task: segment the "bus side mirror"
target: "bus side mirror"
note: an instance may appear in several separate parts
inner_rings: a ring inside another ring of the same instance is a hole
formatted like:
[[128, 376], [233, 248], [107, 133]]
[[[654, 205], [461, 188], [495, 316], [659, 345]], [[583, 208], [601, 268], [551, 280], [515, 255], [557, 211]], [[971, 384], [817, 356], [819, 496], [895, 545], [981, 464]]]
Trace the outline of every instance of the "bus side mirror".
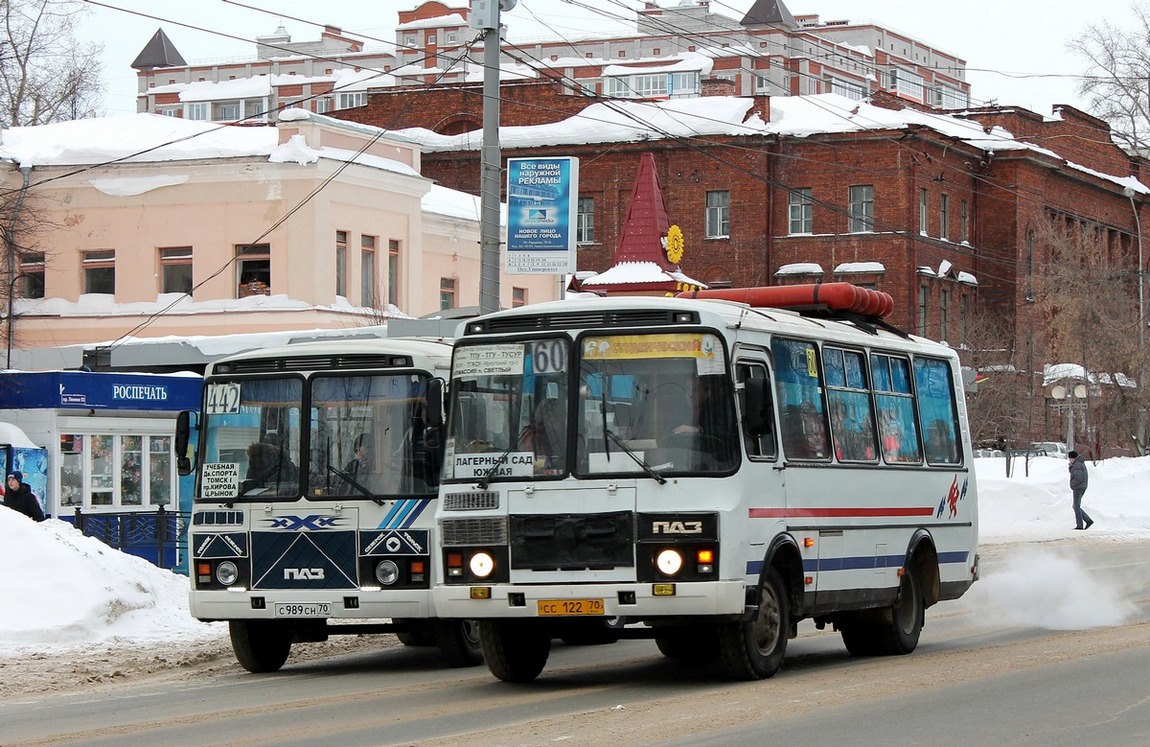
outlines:
[[445, 395], [444, 380], [440, 378], [433, 378], [427, 384], [427, 398], [426, 425], [424, 433], [424, 443], [428, 448], [437, 449], [442, 445], [442, 430], [444, 422], [444, 405]]
[[177, 473], [181, 476], [186, 476], [191, 474], [194, 468], [192, 459], [189, 455], [189, 445], [193, 428], [198, 426], [198, 413], [186, 410], [178, 413], [176, 420], [175, 441], [174, 448], [176, 456]]
[[744, 381], [745, 391], [746, 411], [744, 415], [744, 429], [751, 437], [759, 437], [767, 433], [767, 419], [768, 403], [767, 380], [762, 378], [751, 378]]

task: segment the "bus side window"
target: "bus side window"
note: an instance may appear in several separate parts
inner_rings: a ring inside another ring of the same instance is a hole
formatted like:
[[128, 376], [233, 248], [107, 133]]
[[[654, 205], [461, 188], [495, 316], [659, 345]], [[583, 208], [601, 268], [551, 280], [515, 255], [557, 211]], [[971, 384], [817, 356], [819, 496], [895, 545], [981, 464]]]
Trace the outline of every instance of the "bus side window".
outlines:
[[783, 450], [787, 458], [829, 460], [830, 453], [825, 404], [819, 375], [817, 347], [811, 342], [774, 337], [771, 344], [773, 354]]
[[[736, 367], [740, 411], [742, 415], [742, 426], [748, 454], [753, 457], [775, 458], [777, 454], [773, 400], [771, 395], [772, 391], [767, 370], [763, 364], [755, 362], [739, 362]], [[757, 409], [753, 413], [751, 408]]]

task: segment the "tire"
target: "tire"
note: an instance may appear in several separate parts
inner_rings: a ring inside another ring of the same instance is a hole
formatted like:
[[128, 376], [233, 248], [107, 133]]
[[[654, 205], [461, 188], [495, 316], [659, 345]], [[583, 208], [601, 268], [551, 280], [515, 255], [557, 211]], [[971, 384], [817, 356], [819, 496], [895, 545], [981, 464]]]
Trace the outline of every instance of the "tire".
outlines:
[[845, 646], [850, 654], [857, 657], [875, 656], [881, 652], [878, 644], [879, 633], [875, 625], [864, 622], [858, 621], [843, 622], [839, 628]]
[[480, 639], [485, 660], [489, 669], [494, 676], [505, 682], [532, 682], [542, 671], [550, 654], [551, 640], [548, 634], [530, 624], [517, 621], [485, 620], [479, 622]]
[[904, 655], [913, 652], [917, 646], [924, 621], [924, 604], [921, 580], [917, 571], [913, 565], [907, 565], [901, 580], [897, 600], [889, 610], [890, 622], [883, 624], [879, 631], [878, 643], [882, 653], [892, 655]]
[[785, 655], [790, 627], [790, 613], [786, 587], [776, 568], [770, 568], [765, 576], [760, 589], [758, 609], [754, 621], [722, 624], [717, 627], [720, 661], [723, 671], [734, 680], [753, 680], [770, 678], [779, 670]]
[[655, 638], [656, 645], [662, 655], [668, 658], [681, 660], [688, 659], [715, 659], [719, 654], [718, 640], [711, 629], [690, 628], [686, 630]]
[[432, 634], [444, 660], [451, 668], [458, 668], [476, 666], [482, 663], [484, 659], [480, 641], [478, 624], [475, 620], [457, 619], [442, 619], [434, 621]]
[[231, 620], [229, 624], [229, 634], [236, 659], [243, 668], [252, 673], [262, 673], [278, 671], [288, 659], [293, 638], [291, 630], [287, 623], [259, 620]]
[[396, 637], [404, 646], [415, 647], [424, 647], [436, 645], [436, 641], [434, 633], [429, 630], [419, 629], [417, 630], [409, 630], [396, 633]]

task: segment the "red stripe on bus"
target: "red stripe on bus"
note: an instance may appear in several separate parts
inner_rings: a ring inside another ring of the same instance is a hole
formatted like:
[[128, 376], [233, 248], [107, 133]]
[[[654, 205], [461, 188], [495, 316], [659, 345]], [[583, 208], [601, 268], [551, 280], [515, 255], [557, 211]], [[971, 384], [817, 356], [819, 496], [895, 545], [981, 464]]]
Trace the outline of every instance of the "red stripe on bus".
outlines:
[[882, 517], [931, 516], [935, 513], [935, 509], [931, 507], [910, 507], [906, 508], [890, 507], [880, 508], [826, 508], [804, 509], [770, 508], [749, 508], [749, 518], [785, 518], [808, 517]]

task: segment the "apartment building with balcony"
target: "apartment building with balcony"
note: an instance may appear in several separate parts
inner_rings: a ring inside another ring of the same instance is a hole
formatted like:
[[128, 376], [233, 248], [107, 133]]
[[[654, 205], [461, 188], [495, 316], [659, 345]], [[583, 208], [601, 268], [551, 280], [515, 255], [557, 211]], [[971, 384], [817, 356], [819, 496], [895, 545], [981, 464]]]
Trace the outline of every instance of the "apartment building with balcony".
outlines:
[[[870, 21], [823, 20], [816, 14], [794, 16], [779, 0], [758, 0], [741, 19], [723, 13], [727, 6], [708, 0], [685, 2], [647, 2], [636, 13], [634, 33], [611, 36], [593, 35], [504, 44], [501, 65], [505, 79], [562, 80], [565, 103], [556, 114], [577, 112], [588, 96], [633, 99], [698, 97], [706, 80], [723, 80], [733, 95], [803, 95], [834, 92], [857, 101], [883, 90], [911, 102], [945, 108], [960, 108], [969, 104], [970, 88], [965, 79], [965, 61], [956, 55]], [[202, 121], [263, 123], [274, 120], [274, 111], [294, 105], [322, 114], [364, 106], [374, 89], [474, 84], [482, 81], [481, 43], [470, 25], [470, 3], [466, 0], [428, 0], [399, 11], [393, 41], [366, 40], [329, 25], [316, 41], [296, 42], [283, 26], [256, 40], [254, 58], [187, 61], [159, 29], [132, 64], [138, 75], [138, 110]]]

